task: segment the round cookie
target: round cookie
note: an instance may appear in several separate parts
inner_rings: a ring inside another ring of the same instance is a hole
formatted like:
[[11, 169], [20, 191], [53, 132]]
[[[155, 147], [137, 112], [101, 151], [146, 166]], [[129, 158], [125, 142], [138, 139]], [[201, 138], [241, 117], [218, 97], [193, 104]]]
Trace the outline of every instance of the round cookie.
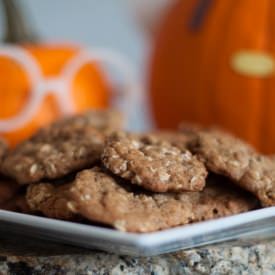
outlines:
[[115, 110], [111, 110], [90, 110], [84, 113], [77, 115], [67, 117], [57, 121], [53, 123], [49, 126], [41, 129], [38, 132], [32, 139], [39, 140], [40, 138], [45, 139], [48, 135], [50, 139], [51, 138], [55, 137], [57, 138], [61, 136], [64, 137], [71, 134], [72, 129], [75, 131], [80, 131], [80, 133], [83, 129], [90, 128], [95, 128], [101, 131], [107, 132], [111, 132], [115, 130], [121, 130], [124, 125], [124, 119], [121, 113]]
[[263, 206], [275, 206], [275, 161], [265, 156], [258, 155], [254, 155], [250, 159], [248, 167], [246, 171], [240, 180], [238, 184], [245, 189], [256, 195], [261, 202]]
[[29, 185], [27, 189], [26, 200], [29, 207], [32, 211], [42, 213], [46, 216], [52, 218], [67, 220], [72, 220], [70, 221], [76, 220], [76, 215], [70, 209], [67, 205], [69, 201], [67, 195], [70, 185], [68, 184], [61, 185], [57, 185], [46, 183], [35, 184]]
[[206, 167], [212, 172], [226, 176], [235, 181], [239, 181], [248, 167], [251, 156], [255, 153], [253, 149], [247, 144], [239, 139], [231, 135], [220, 130], [214, 129], [216, 130], [208, 130], [203, 131], [193, 132], [193, 141], [189, 144], [189, 148], [191, 152], [197, 154], [201, 160], [205, 163]]
[[212, 175], [208, 177], [206, 186], [204, 190], [200, 192], [196, 192], [196, 199], [194, 199], [196, 205], [193, 206], [194, 218], [193, 222], [203, 221], [216, 218], [229, 216], [231, 215], [249, 211], [255, 209], [259, 207], [259, 203], [257, 199], [252, 195], [238, 187], [233, 184], [232, 181], [227, 178], [221, 177], [216, 176], [218, 175]]
[[266, 156], [262, 156], [246, 143], [231, 135], [216, 129], [208, 130], [194, 132], [194, 139], [189, 145], [189, 149], [194, 153], [198, 154], [200, 159], [203, 160], [207, 168], [212, 172], [229, 177], [237, 185], [255, 195], [261, 202], [263, 206], [275, 206], [275, 163], [273, 159]]
[[207, 173], [203, 164], [187, 150], [182, 150], [166, 142], [144, 135], [140, 136], [122, 135], [111, 135], [106, 143], [102, 157], [103, 164], [115, 174], [125, 179], [129, 180], [134, 184], [139, 185], [149, 190], [157, 192], [178, 191], [197, 191], [202, 190], [205, 184], [205, 180]]
[[88, 219], [110, 225], [122, 231], [139, 232], [150, 232], [168, 228], [192, 222], [221, 217], [239, 213], [254, 208], [257, 202], [248, 195], [237, 191], [233, 188], [228, 188], [224, 186], [215, 185], [206, 186], [202, 192], [167, 193], [163, 194], [135, 192], [125, 189], [111, 176], [97, 169], [83, 171], [79, 173], [70, 191], [72, 209]]
[[[112, 226], [121, 231], [138, 232], [150, 232], [168, 228], [192, 222], [221, 217], [238, 213], [253, 209], [256, 205], [255, 200], [248, 195], [238, 191], [233, 188], [219, 185], [209, 185], [201, 192], [168, 193], [162, 194], [137, 192], [119, 182], [115, 178], [98, 168], [92, 169], [79, 172], [73, 182], [60, 186], [49, 184], [41, 184], [30, 186], [28, 188], [27, 200], [33, 210], [39, 210], [45, 215], [49, 217], [65, 219], [71, 219], [79, 215], [91, 221], [101, 223]], [[40, 199], [33, 199], [38, 196]]]
[[17, 180], [19, 184], [27, 184], [37, 182], [43, 179], [55, 179], [60, 178], [72, 172], [89, 167], [100, 160], [100, 156], [102, 152], [106, 135], [112, 130], [111, 124], [116, 122], [114, 129], [120, 127], [116, 113], [108, 111], [90, 111], [90, 112], [61, 120], [47, 127], [42, 129], [30, 139], [20, 144], [13, 150], [8, 153], [2, 164], [2, 173]]

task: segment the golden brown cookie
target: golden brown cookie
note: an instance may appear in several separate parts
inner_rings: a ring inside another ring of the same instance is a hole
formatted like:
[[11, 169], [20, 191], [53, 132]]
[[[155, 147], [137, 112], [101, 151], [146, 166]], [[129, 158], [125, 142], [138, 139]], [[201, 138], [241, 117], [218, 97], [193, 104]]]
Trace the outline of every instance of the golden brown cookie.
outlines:
[[275, 206], [275, 164], [274, 160], [264, 156], [259, 155], [255, 155], [250, 158], [248, 167], [246, 171], [238, 183], [242, 187], [257, 196], [261, 202], [263, 206]]
[[90, 110], [84, 113], [64, 118], [53, 123], [49, 126], [41, 129], [39, 131], [35, 136], [34, 140], [38, 140], [41, 138], [43, 141], [48, 135], [50, 139], [54, 137], [59, 138], [57, 137], [63, 136], [70, 135], [72, 130], [77, 131], [83, 131], [83, 129], [92, 128], [106, 132], [111, 132], [115, 130], [119, 130], [123, 129], [124, 123], [124, 119], [121, 113], [115, 110], [111, 110]]
[[201, 191], [205, 194], [201, 194], [196, 207], [193, 209], [195, 216], [194, 222], [198, 221], [202, 221], [216, 218], [223, 217], [244, 212], [255, 209], [259, 207], [259, 202], [254, 196], [235, 185], [232, 181], [225, 177], [212, 174], [207, 178], [207, 184], [205, 190]]
[[200, 159], [203, 160], [209, 171], [226, 176], [233, 180], [235, 184], [252, 193], [260, 200], [263, 206], [275, 206], [275, 162], [271, 158], [259, 154], [251, 147], [248, 144], [233, 136], [220, 130], [213, 130], [208, 130], [193, 132], [194, 136], [193, 142], [189, 144], [189, 149], [194, 153], [198, 154]]
[[255, 207], [256, 201], [250, 196], [233, 188], [220, 185], [212, 185], [208, 186], [201, 192], [168, 193], [164, 194], [146, 193], [132, 191], [120, 185], [117, 180], [98, 169], [84, 171], [78, 174], [76, 179], [70, 190], [72, 209], [79, 213], [83, 216], [90, 220], [104, 223], [111, 225], [118, 229], [135, 232], [149, 232], [163, 229], [183, 224], [190, 222], [226, 216], [246, 211]]
[[145, 135], [138, 137], [139, 136], [121, 135], [115, 134], [110, 137], [106, 143], [102, 157], [103, 164], [115, 174], [125, 179], [129, 180], [134, 184], [139, 185], [149, 190], [157, 192], [178, 191], [197, 191], [202, 190], [205, 184], [205, 180], [207, 173], [203, 164], [187, 150], [181, 150], [177, 147], [173, 146], [169, 143]]
[[[53, 179], [60, 178], [72, 172], [91, 166], [99, 160], [102, 152], [106, 135], [114, 129], [120, 126], [117, 112], [105, 111], [90, 111], [90, 112], [61, 120], [41, 130], [31, 138], [19, 145], [7, 155], [2, 164], [2, 173], [17, 180], [19, 184], [27, 184], [39, 181], [43, 179]], [[111, 128], [113, 124], [115, 128]]]
[[120, 183], [117, 179], [98, 168], [87, 170], [78, 173], [74, 181], [68, 184], [61, 186], [46, 184], [41, 184], [29, 186], [28, 194], [27, 198], [32, 210], [38, 210], [50, 217], [66, 219], [71, 220], [74, 215], [79, 215], [91, 221], [101, 223], [112, 226], [122, 231], [137, 232], [150, 232], [168, 228], [192, 222], [232, 215], [252, 209], [256, 206], [256, 201], [251, 196], [227, 186], [225, 184], [209, 185], [201, 192], [192, 192], [159, 194], [148, 192], [133, 190], [130, 185]]
[[194, 137], [192, 142], [189, 146], [189, 149], [194, 153], [198, 155], [201, 160], [203, 160], [207, 168], [212, 172], [226, 176], [235, 181], [239, 181], [248, 167], [251, 156], [255, 153], [253, 149], [247, 144], [239, 139], [227, 133], [220, 130], [214, 129], [216, 130], [208, 130], [203, 131], [193, 132]]
[[27, 203], [31, 210], [35, 212], [39, 212], [44, 214], [46, 216], [52, 218], [67, 220], [72, 220], [70, 221], [76, 220], [76, 214], [72, 212], [68, 206], [69, 205], [68, 192], [71, 186], [71, 184], [56, 185], [48, 183], [40, 183], [36, 184], [28, 185], [26, 197]]

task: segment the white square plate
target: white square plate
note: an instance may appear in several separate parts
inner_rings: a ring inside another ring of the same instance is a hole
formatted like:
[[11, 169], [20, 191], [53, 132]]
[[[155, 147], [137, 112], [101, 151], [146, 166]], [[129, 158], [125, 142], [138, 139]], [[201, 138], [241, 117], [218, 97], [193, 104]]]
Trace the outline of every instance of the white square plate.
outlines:
[[267, 208], [248, 212], [237, 215], [204, 222], [187, 225], [153, 233], [139, 234], [120, 232], [116, 230], [91, 225], [87, 225], [22, 214], [0, 210], [0, 226], [2, 231], [13, 232], [42, 239], [89, 248], [98, 249], [119, 254], [138, 256], [151, 256], [199, 246], [227, 241], [245, 240], [246, 241], [275, 237], [275, 206]]

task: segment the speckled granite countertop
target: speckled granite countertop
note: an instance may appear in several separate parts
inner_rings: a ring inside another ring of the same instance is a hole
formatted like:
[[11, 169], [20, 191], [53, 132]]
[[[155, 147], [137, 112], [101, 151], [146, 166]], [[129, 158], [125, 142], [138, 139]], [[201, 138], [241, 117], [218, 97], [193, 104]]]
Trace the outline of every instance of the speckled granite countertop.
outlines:
[[155, 257], [143, 258], [137, 258], [125, 256], [119, 256], [102, 252], [88, 250], [46, 242], [38, 240], [32, 240], [18, 236], [1, 234], [0, 239], [0, 274], [24, 275], [35, 274], [49, 275], [62, 274], [100, 274], [104, 275], [129, 274], [151, 275], [168, 274], [234, 274], [260, 274], [267, 275], [275, 274], [275, 240], [270, 240], [265, 242], [250, 244], [225, 244], [194, 249], [179, 252]]

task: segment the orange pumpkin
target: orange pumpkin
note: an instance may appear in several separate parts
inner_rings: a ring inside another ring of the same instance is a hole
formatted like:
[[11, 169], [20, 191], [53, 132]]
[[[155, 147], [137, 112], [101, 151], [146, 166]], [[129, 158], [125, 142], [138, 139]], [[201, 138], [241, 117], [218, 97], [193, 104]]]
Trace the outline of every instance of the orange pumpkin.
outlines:
[[[6, 57], [0, 56], [0, 120], [10, 118], [19, 114], [28, 100], [30, 95], [31, 88], [27, 73], [24, 68], [13, 60]], [[96, 63], [84, 65], [75, 75], [71, 89], [72, 98], [75, 105], [75, 111], [80, 112], [92, 107], [97, 108], [102, 108], [108, 106], [108, 95], [110, 88], [105, 78]], [[43, 44], [25, 43], [21, 45], [34, 58], [41, 70], [44, 77], [58, 77], [67, 62], [79, 52], [79, 48], [69, 45], [51, 45]], [[35, 131], [42, 126], [52, 121], [61, 115], [59, 107], [56, 103], [54, 96], [48, 95], [43, 101], [37, 112], [29, 122], [24, 125], [19, 129], [2, 134], [9, 142], [12, 146], [31, 135]], [[7, 25], [8, 29], [6, 40], [19, 43], [29, 41], [25, 23], [19, 9], [12, 0], [3, 1], [8, 18], [7, 23], [12, 22], [9, 20], [15, 20], [14, 24]], [[16, 8], [16, 19], [13, 13]]]
[[[0, 119], [13, 117], [19, 113], [26, 103], [30, 94], [30, 88], [28, 77], [22, 68], [16, 63], [6, 58], [0, 57]], [[75, 107], [76, 112], [84, 111], [90, 108], [100, 108], [108, 106], [108, 92], [109, 88], [105, 79], [100, 71], [95, 64], [93, 65], [85, 65], [76, 75], [73, 82], [71, 93]], [[58, 76], [66, 63], [79, 51], [74, 48], [66, 45], [66, 47], [39, 45], [24, 46], [37, 61], [43, 73], [43, 77]], [[54, 96], [48, 95], [43, 101], [38, 111], [30, 121], [22, 127], [17, 130], [2, 134], [8, 141], [11, 145], [15, 145], [21, 140], [26, 138], [39, 128], [55, 119], [61, 115], [59, 107], [56, 103]]]
[[275, 63], [274, 59], [275, 51], [275, 17], [274, 2], [270, 0], [253, 1], [249, 0], [236, 1], [232, 0], [187, 0], [179, 2], [169, 11], [160, 28], [155, 44], [152, 63], [150, 82], [149, 86], [153, 111], [156, 123], [160, 128], [175, 128], [180, 121], [187, 120], [205, 125], [216, 124], [230, 130], [253, 144], [264, 153], [275, 153], [275, 73]]

